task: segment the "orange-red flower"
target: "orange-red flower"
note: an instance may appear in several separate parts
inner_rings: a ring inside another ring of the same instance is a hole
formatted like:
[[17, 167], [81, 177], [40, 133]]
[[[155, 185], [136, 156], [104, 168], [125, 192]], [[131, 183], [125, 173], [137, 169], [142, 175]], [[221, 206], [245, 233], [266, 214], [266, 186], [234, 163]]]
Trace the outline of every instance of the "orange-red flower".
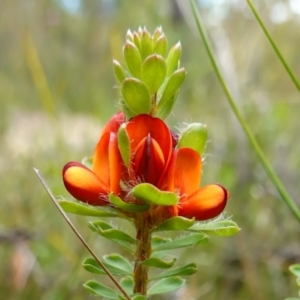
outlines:
[[122, 160], [118, 149], [117, 132], [120, 126], [125, 120], [123, 113], [118, 113], [112, 117], [105, 127], [102, 133], [94, 153], [92, 171], [82, 164], [75, 162], [70, 162], [63, 167], [63, 180], [66, 188], [76, 199], [95, 205], [108, 205], [107, 196], [110, 192], [112, 192], [119, 195], [120, 189], [119, 181], [120, 183], [122, 168]]
[[202, 167], [202, 163], [200, 155], [192, 149], [188, 148], [181, 148], [173, 151], [171, 162], [169, 167], [167, 179], [168, 183], [168, 190], [173, 191], [179, 194], [180, 198], [179, 204], [171, 208], [171, 215], [175, 216], [179, 215], [184, 217], [191, 218], [195, 217], [196, 220], [205, 220], [213, 218], [219, 215], [225, 208], [229, 194], [225, 188], [218, 184], [214, 184], [199, 188], [201, 177]]
[[150, 183], [160, 188], [162, 187], [166, 171], [171, 157], [172, 149], [172, 136], [170, 130], [162, 120], [145, 114], [141, 114], [131, 119], [126, 125], [126, 129], [130, 142], [130, 161], [129, 170], [130, 176], [135, 182], [145, 182]]

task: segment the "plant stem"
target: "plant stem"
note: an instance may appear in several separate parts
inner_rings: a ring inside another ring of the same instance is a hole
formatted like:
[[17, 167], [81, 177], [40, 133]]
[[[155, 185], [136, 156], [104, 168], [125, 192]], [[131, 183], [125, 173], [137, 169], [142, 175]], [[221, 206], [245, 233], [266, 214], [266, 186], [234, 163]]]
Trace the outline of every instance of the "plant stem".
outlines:
[[264, 153], [260, 147], [255, 137], [251, 131], [246, 121], [239, 110], [227, 86], [219, 68], [215, 58], [208, 38], [204, 27], [202, 23], [196, 6], [195, 1], [191, 0], [190, 1], [197, 25], [206, 50], [216, 75], [221, 85], [231, 108], [237, 118], [245, 133], [250, 143], [260, 162], [263, 167], [276, 188], [280, 195], [283, 200], [290, 209], [294, 215], [296, 219], [300, 222], [300, 211], [299, 209], [279, 178], [268, 161]]
[[134, 289], [134, 293], [139, 293], [142, 295], [147, 295], [148, 271], [148, 267], [141, 263], [146, 260], [150, 257], [151, 253], [151, 219], [148, 212], [146, 212], [138, 215], [135, 222], [137, 231], [136, 240], [137, 238], [138, 244], [135, 259], [134, 276], [134, 280], [135, 284]]
[[284, 67], [290, 78], [299, 92], [300, 92], [300, 85], [297, 80], [286, 61], [285, 60], [280, 51], [276, 45], [267, 29], [259, 15], [254, 5], [251, 0], [247, 0], [248, 5], [250, 8], [253, 14], [260, 26], [271, 45], [276, 54]]

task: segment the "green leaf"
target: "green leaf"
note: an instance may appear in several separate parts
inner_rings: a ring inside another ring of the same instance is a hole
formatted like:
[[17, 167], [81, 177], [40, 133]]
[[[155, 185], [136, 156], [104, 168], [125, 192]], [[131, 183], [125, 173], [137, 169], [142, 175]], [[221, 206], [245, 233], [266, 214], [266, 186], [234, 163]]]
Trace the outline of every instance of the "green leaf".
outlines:
[[93, 280], [89, 280], [82, 286], [91, 293], [108, 299], [119, 299], [118, 294], [117, 292], [110, 288]]
[[182, 68], [171, 74], [166, 84], [161, 97], [157, 106], [157, 116], [163, 119], [164, 119], [168, 116], [172, 109], [175, 103], [176, 98], [178, 91], [184, 80], [186, 75], [186, 69]]
[[149, 279], [150, 281], [159, 279], [164, 278], [175, 276], [188, 276], [192, 275], [197, 272], [198, 269], [196, 264], [195, 263], [191, 263], [180, 267], [165, 271]]
[[[128, 275], [132, 275], [133, 271], [133, 268], [129, 261], [122, 256], [118, 254], [111, 254], [103, 257], [103, 263], [108, 270], [115, 276]], [[96, 274], [106, 274], [106, 273], [94, 258], [86, 258], [83, 262], [82, 264], [84, 268], [85, 269], [90, 272]]]
[[118, 61], [114, 60], [113, 61], [113, 67], [114, 73], [117, 79], [121, 84], [126, 77], [124, 70]]
[[300, 298], [286, 298], [283, 300], [300, 300]]
[[124, 164], [127, 168], [129, 166], [130, 158], [130, 142], [129, 137], [126, 130], [126, 124], [124, 123], [119, 127], [118, 134], [118, 147]]
[[175, 230], [185, 230], [189, 228], [193, 225], [195, 221], [194, 219], [195, 218], [191, 219], [186, 218], [178, 216], [169, 219], [165, 221], [155, 228], [154, 231], [158, 231]]
[[126, 276], [122, 278], [119, 283], [123, 289], [127, 292], [127, 294], [131, 295], [133, 293], [134, 283], [132, 276]]
[[65, 212], [74, 214], [87, 216], [104, 217], [113, 217], [126, 218], [126, 216], [109, 207], [100, 207], [92, 206], [78, 202], [72, 201], [62, 200], [58, 200], [59, 203], [62, 208]]
[[169, 250], [174, 249], [192, 246], [202, 243], [200, 244], [206, 243], [209, 239], [206, 234], [201, 233], [197, 233], [195, 234], [190, 234], [190, 235], [175, 239], [165, 243], [160, 244], [160, 245], [155, 246], [154, 245], [152, 250], [155, 251]]
[[110, 193], [109, 197], [109, 201], [117, 207], [123, 210], [123, 211], [136, 213], [137, 212], [142, 212], [147, 211], [150, 207], [151, 206], [147, 203], [140, 205], [131, 204], [124, 201], [119, 197], [116, 196], [112, 193]]
[[153, 52], [162, 56], [163, 57], [165, 57], [167, 52], [168, 44], [168, 42], [166, 36], [163, 34], [156, 40], [154, 45]]
[[179, 64], [180, 56], [181, 58], [182, 48], [180, 42], [177, 43], [177, 44], [172, 47], [167, 58], [167, 76], [169, 76], [171, 74], [178, 68]]
[[142, 295], [136, 295], [132, 297], [132, 300], [147, 300], [147, 297]]
[[137, 79], [133, 78], [127, 78], [123, 81], [121, 91], [125, 103], [132, 112], [136, 115], [145, 113], [147, 115], [150, 111], [151, 105], [151, 101], [149, 91], [146, 85], [141, 81]]
[[123, 50], [123, 54], [128, 68], [130, 72], [134, 77], [141, 78], [141, 69], [142, 61], [141, 56], [139, 50], [134, 43], [131, 42], [127, 40], [127, 41], [124, 46]]
[[289, 268], [290, 272], [294, 274], [296, 277], [300, 278], [300, 264], [296, 264], [289, 266]]
[[129, 250], [134, 250], [134, 246], [136, 245], [136, 240], [123, 231], [115, 229], [114, 227], [107, 223], [103, 221], [96, 221], [92, 222], [89, 222], [89, 226], [93, 231], [110, 240], [115, 242]]
[[129, 261], [126, 258], [119, 254], [116, 254], [112, 253], [114, 254], [104, 255], [103, 257], [105, 266], [109, 266], [118, 270], [124, 274], [131, 275], [133, 274], [133, 267]]
[[164, 269], [171, 268], [175, 263], [177, 259], [175, 258], [173, 258], [170, 260], [163, 259], [155, 257], [152, 257], [142, 262], [143, 265], [147, 265], [147, 266], [159, 268]]
[[143, 60], [152, 53], [152, 49], [153, 47], [152, 42], [152, 38], [149, 32], [144, 28], [141, 33], [140, 37], [141, 41], [141, 54], [142, 60]]
[[153, 236], [151, 240], [151, 246], [154, 250], [154, 248], [160, 246], [164, 244], [172, 241], [172, 239], [171, 238], [167, 238], [159, 236]]
[[175, 193], [166, 191], [162, 191], [157, 188], [154, 186], [148, 183], [143, 183], [136, 186], [132, 189], [133, 196], [139, 199], [148, 203], [157, 205], [168, 206], [176, 205], [178, 202], [178, 197]]
[[194, 150], [201, 156], [203, 155], [206, 145], [207, 139], [207, 129], [206, 125], [199, 123], [193, 123], [189, 125], [188, 125], [187, 129], [182, 133], [179, 139], [177, 147], [179, 148], [186, 147], [191, 148]]
[[203, 232], [207, 234], [215, 235], [220, 236], [231, 236], [239, 232], [241, 230], [238, 226], [234, 221], [230, 220], [222, 220], [218, 221], [213, 221], [205, 223], [202, 223], [198, 222], [188, 229], [188, 230], [193, 231]]
[[147, 86], [151, 95], [158, 91], [159, 88], [163, 82], [165, 78], [166, 74], [166, 64], [165, 59], [161, 56], [156, 54], [152, 54], [154, 55], [149, 56], [143, 61], [141, 69], [141, 73], [142, 79]]
[[175, 276], [177, 277], [164, 278], [152, 285], [148, 290], [148, 295], [152, 295], [159, 294], [167, 293], [171, 292], [180, 288], [184, 285], [186, 281], [183, 278], [179, 277]]

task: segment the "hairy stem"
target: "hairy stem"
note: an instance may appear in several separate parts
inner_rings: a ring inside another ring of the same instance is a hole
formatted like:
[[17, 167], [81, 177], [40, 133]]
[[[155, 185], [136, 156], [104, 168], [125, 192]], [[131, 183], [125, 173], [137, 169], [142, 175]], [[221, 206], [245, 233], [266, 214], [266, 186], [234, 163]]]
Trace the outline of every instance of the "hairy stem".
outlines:
[[146, 260], [150, 257], [151, 253], [151, 219], [148, 213], [138, 215], [136, 221], [136, 225], [137, 233], [136, 238], [138, 242], [138, 245], [135, 258], [134, 277], [135, 286], [134, 287], [134, 293], [139, 293], [142, 295], [146, 295], [147, 293], [148, 271], [148, 267], [141, 263]]

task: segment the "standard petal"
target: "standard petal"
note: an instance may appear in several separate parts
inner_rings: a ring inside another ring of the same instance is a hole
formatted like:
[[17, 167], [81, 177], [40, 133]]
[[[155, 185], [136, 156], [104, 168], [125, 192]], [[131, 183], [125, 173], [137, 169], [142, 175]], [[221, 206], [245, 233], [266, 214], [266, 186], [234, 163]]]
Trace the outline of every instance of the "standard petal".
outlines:
[[229, 194], [227, 190], [220, 185], [216, 184], [206, 186], [200, 189], [184, 201], [180, 202], [178, 206], [178, 215], [189, 218], [195, 217], [196, 220], [205, 220], [213, 218], [219, 215], [224, 209], [226, 205]]
[[161, 149], [164, 156], [165, 161], [166, 165], [169, 161], [171, 155], [172, 145], [172, 137], [169, 129], [166, 125], [161, 119], [152, 117], [146, 114], [142, 114], [135, 117], [130, 120], [126, 126], [126, 130], [130, 139], [131, 145], [131, 150], [134, 155], [136, 150], [136, 149], [142, 139], [148, 136], [148, 135], [157, 142]]
[[122, 164], [122, 160], [119, 152], [116, 133], [110, 132], [106, 132], [101, 138], [96, 147], [93, 159], [93, 172], [103, 181], [106, 186], [110, 187], [110, 191], [118, 194], [119, 190], [119, 184], [121, 176]]
[[178, 191], [183, 197], [188, 197], [199, 189], [200, 180], [201, 178], [202, 164], [200, 155], [197, 152], [190, 148], [181, 148], [173, 152], [175, 152], [172, 159], [175, 159], [174, 179], [174, 189]]
[[82, 164], [74, 162], [69, 162], [63, 169], [63, 178], [64, 184], [69, 193], [75, 198], [81, 201], [86, 202], [93, 205], [107, 205], [108, 203], [105, 196], [108, 194], [109, 190], [107, 186], [98, 178], [96, 174]]
[[101, 135], [102, 137], [105, 133], [110, 132], [118, 133], [117, 132], [121, 124], [123, 124], [126, 120], [125, 116], [123, 112], [124, 111], [120, 111], [111, 118], [107, 123], [103, 129]]

